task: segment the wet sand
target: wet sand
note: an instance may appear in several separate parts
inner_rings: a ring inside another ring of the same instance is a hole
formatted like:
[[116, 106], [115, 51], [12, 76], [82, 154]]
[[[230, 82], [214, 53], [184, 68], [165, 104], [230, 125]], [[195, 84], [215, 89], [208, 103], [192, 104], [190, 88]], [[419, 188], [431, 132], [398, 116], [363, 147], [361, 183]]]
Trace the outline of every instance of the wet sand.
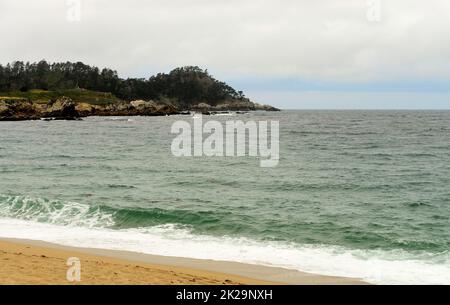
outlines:
[[[356, 279], [323, 276], [299, 272], [294, 270], [237, 263], [158, 256], [121, 251], [67, 247], [38, 241], [0, 239], [0, 284], [23, 284], [27, 285], [48, 284], [64, 285], [73, 284], [94, 284], [107, 285], [111, 284], [154, 285], [259, 285], [282, 284], [318, 285], [356, 285], [365, 283]], [[69, 268], [67, 262], [70, 257], [75, 257], [80, 260], [81, 268], [81, 282], [69, 282], [66, 275]]]

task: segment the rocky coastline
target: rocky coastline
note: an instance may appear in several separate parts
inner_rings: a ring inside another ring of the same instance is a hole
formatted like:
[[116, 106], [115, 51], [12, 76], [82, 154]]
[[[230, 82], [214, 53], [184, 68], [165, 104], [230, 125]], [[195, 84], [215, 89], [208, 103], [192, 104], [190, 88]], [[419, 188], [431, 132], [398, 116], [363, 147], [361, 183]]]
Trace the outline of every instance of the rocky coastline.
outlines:
[[128, 102], [124, 101], [102, 105], [75, 102], [71, 99], [67, 97], [62, 97], [55, 100], [52, 100], [47, 103], [37, 103], [29, 100], [21, 99], [0, 99], [0, 121], [48, 120], [76, 120], [91, 116], [168, 116], [173, 115], [188, 114], [192, 111], [202, 113], [206, 115], [218, 112], [235, 111], [278, 111], [280, 110], [270, 106], [257, 104], [249, 101], [241, 102], [225, 103], [213, 106], [203, 103], [193, 106], [188, 109], [182, 109], [173, 105], [140, 100]]

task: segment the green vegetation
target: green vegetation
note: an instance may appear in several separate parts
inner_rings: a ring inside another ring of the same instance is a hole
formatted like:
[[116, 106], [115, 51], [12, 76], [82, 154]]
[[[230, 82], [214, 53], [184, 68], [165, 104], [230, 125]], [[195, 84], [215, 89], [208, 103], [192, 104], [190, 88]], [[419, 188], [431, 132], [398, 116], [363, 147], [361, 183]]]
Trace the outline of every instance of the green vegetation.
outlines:
[[167, 102], [184, 109], [200, 103], [207, 103], [213, 106], [226, 102], [249, 102], [241, 91], [237, 91], [228, 85], [213, 78], [208, 72], [196, 67], [184, 67], [176, 69], [167, 74], [160, 73], [147, 79], [137, 79], [133, 78], [123, 79], [119, 78], [116, 71], [89, 66], [79, 62], [54, 63], [50, 64], [43, 60], [37, 63], [14, 62], [5, 66], [0, 65], [0, 96], [19, 98], [25, 98], [37, 102], [46, 102], [64, 95], [71, 98], [75, 101], [97, 104], [110, 103], [119, 100], [133, 100], [140, 99]]
[[15, 100], [13, 99], [21, 100], [25, 99], [30, 100], [37, 103], [46, 103], [51, 100], [55, 100], [61, 96], [65, 96], [71, 98], [75, 102], [82, 102], [97, 105], [103, 105], [112, 103], [120, 101], [117, 97], [110, 93], [99, 92], [82, 89], [75, 89], [52, 91], [35, 89], [24, 92], [18, 91], [9, 92], [5, 93], [0, 93], [0, 99], [5, 98], [3, 99]]

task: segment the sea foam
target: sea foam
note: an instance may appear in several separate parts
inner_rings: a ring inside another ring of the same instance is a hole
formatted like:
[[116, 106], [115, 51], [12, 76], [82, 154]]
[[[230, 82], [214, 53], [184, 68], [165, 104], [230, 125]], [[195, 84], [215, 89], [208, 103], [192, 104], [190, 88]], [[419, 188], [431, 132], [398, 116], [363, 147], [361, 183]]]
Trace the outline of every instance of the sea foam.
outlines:
[[410, 253], [403, 251], [391, 251], [350, 250], [341, 247], [325, 246], [291, 245], [273, 242], [266, 242], [256, 241], [245, 238], [222, 237], [193, 234], [188, 228], [184, 228], [177, 225], [167, 225], [136, 229], [118, 230], [97, 227], [67, 226], [18, 219], [0, 218], [0, 236], [6, 238], [13, 238], [37, 240], [68, 246], [128, 251], [158, 255], [237, 262], [279, 267], [326, 275], [359, 278], [374, 284], [450, 284], [450, 253], [443, 253], [439, 255], [433, 255], [425, 253]]

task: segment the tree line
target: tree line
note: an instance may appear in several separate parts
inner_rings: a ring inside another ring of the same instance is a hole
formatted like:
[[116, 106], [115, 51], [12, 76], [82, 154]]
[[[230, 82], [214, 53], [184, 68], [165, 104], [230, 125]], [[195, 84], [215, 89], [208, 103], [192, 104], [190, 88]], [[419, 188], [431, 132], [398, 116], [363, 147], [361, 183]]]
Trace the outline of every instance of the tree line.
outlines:
[[237, 91], [225, 83], [217, 80], [210, 75], [207, 70], [192, 66], [178, 68], [168, 73], [160, 73], [147, 79], [141, 78], [121, 79], [116, 71], [106, 68], [101, 70], [97, 67], [87, 65], [81, 62], [49, 63], [44, 60], [35, 63], [17, 61], [5, 66], [0, 65], [0, 92], [8, 92], [19, 91], [26, 92], [33, 89], [48, 90], [55, 91], [81, 88], [88, 90], [103, 92], [109, 92], [124, 100], [149, 99], [156, 100], [169, 99], [181, 105], [190, 105], [195, 102], [204, 102], [214, 105], [226, 100], [246, 100], [245, 95], [241, 91]]

